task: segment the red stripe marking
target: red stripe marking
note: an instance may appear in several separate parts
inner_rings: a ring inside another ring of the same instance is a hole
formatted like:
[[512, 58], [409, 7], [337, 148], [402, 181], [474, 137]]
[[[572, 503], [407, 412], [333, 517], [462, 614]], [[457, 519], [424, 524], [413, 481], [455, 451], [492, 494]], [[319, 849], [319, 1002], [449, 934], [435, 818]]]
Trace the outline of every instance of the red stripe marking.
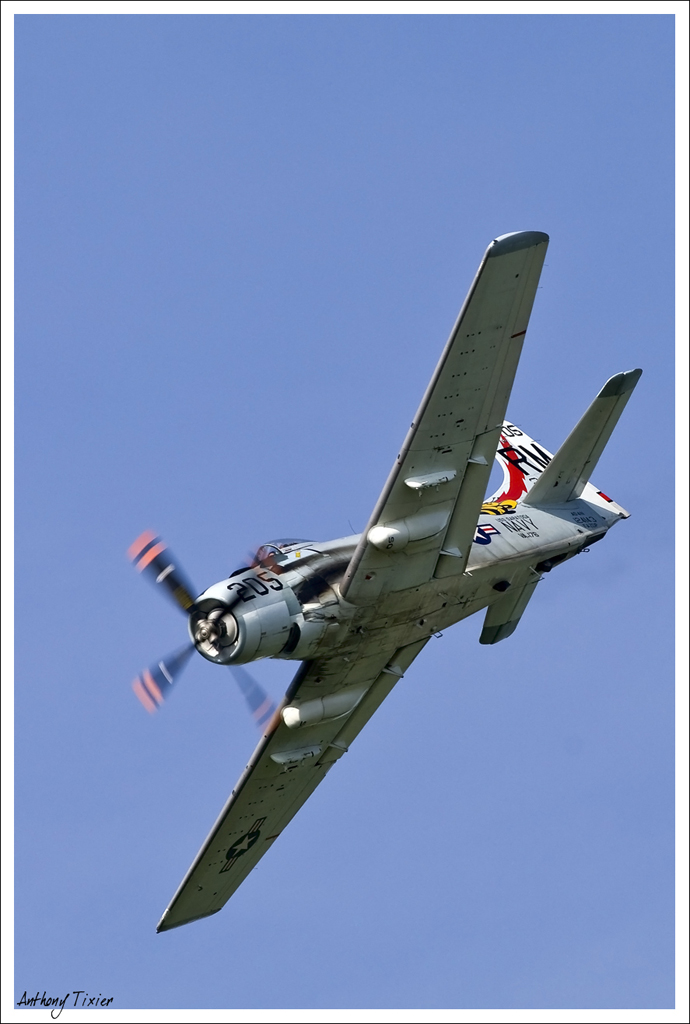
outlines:
[[138, 571], [142, 571], [147, 566], [161, 553], [167, 549], [165, 543], [161, 542], [148, 551], [140, 560], [137, 564], [136, 567]]
[[153, 678], [149, 670], [147, 669], [142, 674], [142, 680], [146, 688], [154, 699], [158, 704], [162, 703], [164, 698], [160, 689]]
[[513, 335], [511, 335], [511, 339], [514, 338], [521, 336], [525, 334], [526, 334], [526, 329]]
[[151, 713], [155, 713], [157, 707], [144, 688], [139, 677], [133, 682], [132, 687], [134, 692], [145, 708], [145, 709]]
[[131, 560], [134, 561], [142, 550], [157, 537], [150, 531], [144, 531], [132, 544], [128, 549], [128, 555]]

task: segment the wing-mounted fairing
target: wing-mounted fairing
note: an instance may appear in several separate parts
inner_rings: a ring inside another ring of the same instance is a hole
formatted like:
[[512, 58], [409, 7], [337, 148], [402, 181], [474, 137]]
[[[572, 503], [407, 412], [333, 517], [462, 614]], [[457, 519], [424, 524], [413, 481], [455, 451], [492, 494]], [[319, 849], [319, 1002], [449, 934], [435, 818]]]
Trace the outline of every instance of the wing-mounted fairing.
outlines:
[[539, 280], [549, 236], [540, 232], [519, 232], [496, 239], [487, 250], [464, 305], [387, 482], [351, 562], [342, 587], [342, 595], [355, 604], [372, 604], [381, 593], [409, 589], [437, 577], [459, 574], [465, 568]]

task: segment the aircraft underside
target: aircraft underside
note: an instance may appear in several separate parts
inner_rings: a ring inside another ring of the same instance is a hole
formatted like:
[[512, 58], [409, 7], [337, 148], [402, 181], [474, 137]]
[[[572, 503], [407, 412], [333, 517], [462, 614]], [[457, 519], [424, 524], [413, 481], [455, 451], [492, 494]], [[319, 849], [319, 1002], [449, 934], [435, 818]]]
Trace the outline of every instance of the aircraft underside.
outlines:
[[[130, 548], [131, 561], [173, 600], [188, 618], [189, 644], [141, 673], [132, 685], [149, 712], [161, 707], [194, 651], [219, 667], [232, 668], [263, 736], [159, 924], [160, 932], [218, 912], [360, 732], [433, 635], [486, 608], [479, 640], [489, 646], [513, 635], [543, 575], [600, 540], [627, 512], [590, 482], [593, 470], [642, 372], [627, 371], [611, 376], [555, 456], [504, 417], [546, 252], [548, 235], [527, 231], [500, 236], [491, 243], [366, 528], [359, 535], [328, 542], [287, 540], [265, 543], [251, 563], [197, 595], [162, 540], [152, 533], [142, 534]], [[242, 666], [267, 656], [301, 663], [277, 708]], [[494, 495], [485, 497], [494, 458], [503, 468], [503, 482]]]

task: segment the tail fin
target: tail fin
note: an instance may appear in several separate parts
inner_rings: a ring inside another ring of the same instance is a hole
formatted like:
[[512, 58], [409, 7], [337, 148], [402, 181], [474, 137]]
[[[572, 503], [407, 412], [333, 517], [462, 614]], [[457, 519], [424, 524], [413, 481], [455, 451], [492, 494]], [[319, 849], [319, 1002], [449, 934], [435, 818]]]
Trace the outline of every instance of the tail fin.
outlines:
[[642, 373], [641, 368], [617, 374], [606, 383], [583, 416], [524, 499], [525, 504], [542, 506], [552, 504], [562, 504], [580, 497]]
[[503, 470], [503, 480], [500, 488], [482, 504], [482, 513], [503, 514], [514, 510], [518, 501], [523, 501], [552, 460], [552, 454], [513, 424], [504, 421], [495, 458]]

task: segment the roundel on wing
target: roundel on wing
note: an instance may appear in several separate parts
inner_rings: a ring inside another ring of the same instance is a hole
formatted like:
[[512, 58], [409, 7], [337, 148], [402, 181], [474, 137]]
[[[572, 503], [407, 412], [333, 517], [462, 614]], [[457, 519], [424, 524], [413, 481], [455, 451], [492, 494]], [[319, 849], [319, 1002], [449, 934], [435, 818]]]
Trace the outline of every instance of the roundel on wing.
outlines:
[[256, 820], [249, 830], [232, 844], [227, 851], [225, 858], [225, 863], [221, 869], [221, 873], [226, 871], [234, 864], [235, 860], [247, 852], [258, 842], [261, 833], [260, 830], [265, 820], [265, 817]]

